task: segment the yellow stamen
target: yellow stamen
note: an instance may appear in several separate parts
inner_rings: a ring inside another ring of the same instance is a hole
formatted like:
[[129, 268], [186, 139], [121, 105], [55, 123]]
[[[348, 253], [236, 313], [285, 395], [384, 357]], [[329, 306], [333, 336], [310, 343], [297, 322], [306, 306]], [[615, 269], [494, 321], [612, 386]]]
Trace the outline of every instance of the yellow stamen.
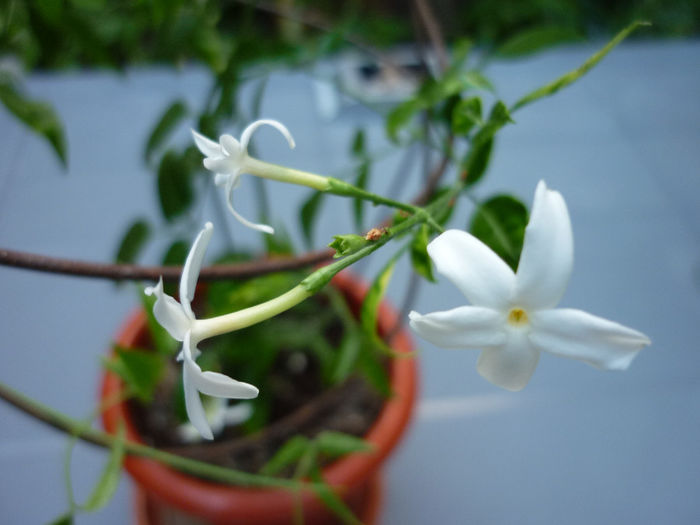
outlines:
[[527, 314], [523, 309], [519, 308], [514, 308], [509, 311], [508, 317], [508, 322], [513, 325], [517, 326], [527, 324], [529, 321]]

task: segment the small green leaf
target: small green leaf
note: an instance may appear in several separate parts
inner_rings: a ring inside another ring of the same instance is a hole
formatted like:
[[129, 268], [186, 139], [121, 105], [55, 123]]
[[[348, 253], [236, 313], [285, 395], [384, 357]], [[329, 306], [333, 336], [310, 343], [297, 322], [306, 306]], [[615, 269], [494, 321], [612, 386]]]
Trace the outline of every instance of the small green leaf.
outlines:
[[418, 229], [411, 243], [410, 251], [412, 264], [415, 271], [429, 281], [436, 282], [433, 274], [431, 260], [427, 252], [427, 246], [429, 242], [429, 237], [430, 227], [423, 223]]
[[180, 240], [176, 240], [168, 248], [162, 258], [163, 265], [184, 265], [184, 263], [188, 254], [190, 246], [186, 241]]
[[72, 513], [67, 513], [65, 514], [60, 516], [56, 519], [52, 521], [51, 521], [49, 525], [73, 525], [74, 521], [74, 517]]
[[460, 78], [462, 85], [461, 91], [467, 88], [489, 91], [490, 92], [495, 92], [495, 89], [492, 83], [481, 72], [474, 70], [461, 73]]
[[165, 370], [165, 362], [163, 357], [156, 353], [124, 348], [116, 346], [115, 356], [105, 363], [108, 368], [119, 375], [132, 392], [143, 401], [150, 401], [157, 386]]
[[111, 449], [108, 461], [98, 481], [86, 503], [81, 508], [87, 511], [95, 511], [100, 509], [109, 502], [117, 488], [120, 479], [121, 471], [121, 465], [124, 457], [125, 443], [125, 428], [122, 423], [119, 428], [114, 442]]
[[335, 235], [332, 242], [328, 246], [335, 250], [334, 258], [337, 258], [352, 254], [368, 245], [372, 241], [367, 241], [364, 237], [354, 234], [345, 234], [343, 235]]
[[0, 79], [0, 100], [4, 105], [14, 116], [49, 142], [65, 168], [67, 164], [66, 142], [63, 127], [52, 107], [47, 103], [31, 99], [25, 95], [4, 79]]
[[573, 29], [560, 26], [545, 25], [526, 29], [512, 36], [496, 49], [495, 54], [505, 58], [513, 58], [528, 55], [556, 45], [581, 39], [581, 35]]
[[[368, 181], [370, 169], [370, 165], [369, 161], [363, 161], [359, 167], [357, 177], [354, 182], [354, 186], [363, 190], [366, 188]], [[364, 207], [365, 201], [361, 198], [357, 197], [353, 199], [353, 214], [355, 225], [358, 230], [362, 230], [364, 215]]]
[[150, 235], [150, 228], [147, 222], [143, 218], [133, 222], [124, 235], [118, 249], [115, 259], [117, 263], [128, 264], [134, 263], [148, 239]]
[[480, 97], [472, 97], [470, 98], [461, 100], [454, 108], [452, 115], [452, 119], [451, 123], [453, 133], [460, 135], [467, 135], [475, 125], [484, 125], [481, 117], [482, 113], [482, 105]]
[[488, 166], [493, 145], [493, 137], [488, 140], [475, 147], [470, 148], [470, 149], [462, 164], [467, 173], [467, 184], [472, 185], [479, 181], [484, 174]]
[[308, 247], [313, 244], [313, 230], [315, 222], [315, 219], [319, 211], [323, 199], [324, 193], [314, 190], [309, 199], [306, 200], [302, 206], [300, 213], [300, 220], [305, 241]]
[[355, 133], [352, 144], [351, 151], [354, 157], [364, 158], [366, 153], [365, 148], [365, 135], [364, 130], [358, 129]]
[[525, 230], [528, 222], [528, 214], [526, 206], [516, 198], [508, 195], [497, 195], [482, 203], [475, 211], [472, 217], [469, 230], [474, 235], [495, 251], [515, 271], [517, 267], [522, 248]]
[[641, 26], [646, 26], [651, 25], [647, 22], [640, 21], [636, 21], [626, 27], [621, 31], [602, 48], [591, 56], [579, 67], [563, 75], [554, 81], [531, 92], [520, 99], [511, 108], [511, 113], [541, 98], [550, 96], [579, 79], [596, 65], [614, 48], [636, 29]]
[[266, 475], [276, 475], [286, 468], [299, 461], [300, 459], [308, 449], [310, 445], [310, 441], [305, 437], [301, 435], [296, 435], [286, 441], [261, 469], [259, 474]]
[[417, 112], [424, 108], [424, 105], [420, 99], [412, 98], [396, 106], [388, 115], [386, 121], [386, 126], [387, 134], [393, 142], [398, 142], [398, 132], [406, 126]]
[[375, 446], [361, 438], [341, 432], [331, 431], [323, 431], [316, 436], [314, 440], [316, 443], [320, 452], [328, 456], [335, 457], [357, 452], [372, 452]]
[[331, 374], [331, 380], [332, 384], [338, 384], [345, 380], [350, 375], [354, 368], [361, 349], [361, 341], [357, 333], [351, 330], [346, 330], [339, 346], [333, 370]]
[[190, 173], [187, 165], [179, 155], [173, 151], [168, 151], [163, 157], [159, 167], [157, 176], [159, 200], [162, 212], [167, 221], [171, 221], [186, 211], [193, 201], [193, 191], [190, 178]]
[[168, 106], [159, 119], [150, 134], [148, 138], [144, 153], [144, 157], [148, 161], [155, 150], [164, 143], [175, 128], [187, 115], [187, 107], [184, 101], [178, 100]]
[[356, 518], [352, 511], [334, 491], [331, 487], [324, 482], [319, 472], [314, 472], [312, 476], [312, 481], [316, 482], [311, 486], [316, 495], [323, 503], [330, 510], [347, 525], [362, 525], [362, 522]]

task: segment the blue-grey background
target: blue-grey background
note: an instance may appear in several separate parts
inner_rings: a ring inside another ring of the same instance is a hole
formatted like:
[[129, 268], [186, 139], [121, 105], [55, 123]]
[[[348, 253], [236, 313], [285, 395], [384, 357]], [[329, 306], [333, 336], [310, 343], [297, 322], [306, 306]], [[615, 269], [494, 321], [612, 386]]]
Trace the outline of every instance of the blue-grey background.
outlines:
[[[576, 243], [575, 269], [563, 305], [582, 309], [644, 331], [653, 341], [626, 373], [604, 373], [577, 362], [544, 355], [528, 388], [514, 395], [485, 382], [475, 371], [476, 352], [441, 350], [421, 341], [421, 405], [407, 437], [387, 466], [383, 524], [541, 523], [697, 523], [700, 518], [700, 347], [700, 66], [700, 44], [692, 40], [624, 43], [585, 78], [559, 94], [524, 109], [499, 136], [490, 172], [476, 197], [507, 190], [529, 203], [539, 178], [563, 193], [569, 206]], [[70, 147], [70, 170], [65, 174], [46, 145], [2, 112], [0, 118], [0, 247], [94, 261], [111, 261], [118, 239], [134, 216], [156, 219], [155, 178], [142, 163], [142, 149], [153, 122], [175, 95], [197, 104], [209, 84], [200, 69], [179, 70], [129, 70], [125, 74], [86, 72], [33, 76], [27, 81], [32, 94], [52, 101], [65, 124]], [[120, 324], [137, 303], [136, 287], [0, 267], [1, 380], [73, 417], [86, 417], [94, 406], [101, 360]], [[261, 158], [324, 174], [347, 175], [349, 141], [357, 126], [366, 127], [370, 151], [383, 151], [387, 145], [379, 116], [347, 102], [333, 120], [320, 118], [314, 79], [309, 74], [288, 72], [271, 76], [261, 114], [285, 122], [298, 142], [292, 152], [274, 130], [262, 130], [253, 139]], [[66, 510], [62, 465], [67, 439], [5, 405], [0, 405], [0, 522], [11, 524], [46, 523]], [[578, 65], [599, 46], [592, 44], [560, 48], [530, 59], [492, 64], [487, 71], [507, 103]], [[294, 212], [309, 190], [269, 183], [276, 224], [285, 226], [295, 240], [301, 238]], [[73, 482], [80, 501], [85, 499], [105, 459], [104, 452], [79, 444], [73, 460]], [[349, 202], [329, 198], [316, 232], [317, 248], [328, 242], [332, 234], [353, 231]], [[259, 247], [259, 239], [230, 218], [218, 215], [210, 194], [208, 205], [192, 218], [192, 233], [208, 218], [216, 222], [215, 242], [225, 242], [225, 219], [237, 242]], [[125, 475], [114, 500], [100, 514], [80, 516], [78, 523], [122, 524], [131, 520], [130, 483]], [[422, 286], [414, 308], [425, 313], [465, 303], [449, 282]], [[389, 155], [374, 166], [373, 189], [386, 190], [401, 158]], [[252, 182], [247, 179], [235, 197], [242, 212], [255, 219]], [[401, 266], [388, 293], [396, 303], [402, 300], [409, 269]], [[156, 262], [169, 236], [162, 234], [162, 242], [146, 254], [146, 262]], [[467, 201], [453, 223], [464, 228], [471, 207]], [[358, 268], [371, 278], [384, 255]], [[409, 182], [401, 196], [408, 198], [417, 187]], [[189, 141], [185, 131], [175, 140]]]

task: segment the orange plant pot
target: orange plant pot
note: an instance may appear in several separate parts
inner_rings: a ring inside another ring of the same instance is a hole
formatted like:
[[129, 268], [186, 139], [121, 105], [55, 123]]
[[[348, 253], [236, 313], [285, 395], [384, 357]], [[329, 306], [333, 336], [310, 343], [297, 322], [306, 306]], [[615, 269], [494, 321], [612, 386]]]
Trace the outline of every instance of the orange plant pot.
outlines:
[[[167, 522], [175, 514], [187, 516], [200, 520], [194, 523], [269, 525], [292, 524], [294, 497], [290, 491], [275, 489], [252, 489], [220, 484], [195, 478], [147, 458], [128, 456], [123, 464], [137, 486], [137, 518], [139, 523], [154, 525]], [[375, 447], [372, 453], [350, 454], [323, 468], [323, 478], [350, 507], [363, 523], [370, 524], [376, 522], [380, 503], [379, 468], [396, 446], [406, 429], [416, 403], [417, 375], [416, 361], [413, 357], [392, 359], [389, 374], [393, 395], [387, 400], [378, 417], [364, 438]], [[129, 318], [117, 337], [117, 344], [126, 347], [134, 347], [147, 345], [148, 335], [145, 314], [141, 309]], [[115, 433], [121, 420], [125, 423], [128, 440], [142, 442], [125, 403], [119, 403], [104, 411], [102, 417], [103, 425], [108, 432]], [[351, 308], [357, 313], [367, 292], [367, 285], [346, 272], [340, 272], [331, 283], [345, 295]], [[338, 522], [332, 513], [309, 491], [301, 494], [305, 525], [331, 524]], [[388, 334], [397, 323], [397, 312], [385, 302], [381, 303], [378, 314], [378, 328], [380, 335]], [[108, 370], [104, 375], [101, 390], [102, 399], [113, 399], [122, 388], [121, 380]], [[396, 352], [412, 353], [413, 344], [409, 333], [404, 329], [395, 333], [388, 342]]]

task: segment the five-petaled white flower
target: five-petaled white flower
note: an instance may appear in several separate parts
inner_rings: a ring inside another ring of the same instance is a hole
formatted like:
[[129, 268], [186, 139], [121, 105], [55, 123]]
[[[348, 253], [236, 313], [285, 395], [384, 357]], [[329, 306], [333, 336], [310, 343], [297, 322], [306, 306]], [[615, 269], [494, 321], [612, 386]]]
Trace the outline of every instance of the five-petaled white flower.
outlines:
[[561, 193], [549, 190], [542, 180], [537, 187], [531, 214], [516, 274], [489, 247], [465, 231], [447, 230], [428, 245], [428, 252], [438, 271], [458, 287], [472, 305], [424, 315], [410, 312], [410, 325], [420, 336], [438, 346], [446, 348], [482, 348], [477, 367], [479, 373], [494, 384], [513, 391], [521, 390], [528, 382], [536, 367], [541, 351], [576, 359], [602, 369], [622, 370], [627, 368], [640, 349], [649, 344], [649, 338], [637, 331], [579, 310], [555, 308], [565, 291], [573, 265], [573, 239], [568, 211]]
[[210, 371], [202, 371], [195, 361], [201, 352], [197, 347], [198, 341], [192, 339], [193, 325], [197, 322], [191, 307], [197, 281], [205, 252], [213, 231], [212, 223], [207, 223], [194, 242], [185, 263], [180, 282], [180, 303], [163, 291], [162, 277], [156, 286], [146, 288], [145, 293], [156, 297], [153, 309], [154, 316], [173, 338], [184, 343], [177, 359], [183, 361], [183, 381], [187, 414], [191, 422], [204, 438], [213, 439], [213, 435], [199, 396], [199, 392], [212, 396], [237, 399], [249, 399], [257, 397], [259, 391], [255, 386], [235, 380], [223, 374]]
[[217, 143], [191, 129], [197, 147], [206, 157], [203, 161], [204, 166], [209, 170], [215, 173], [215, 185], [224, 187], [225, 191], [227, 204], [232, 214], [243, 224], [253, 229], [270, 234], [274, 233], [274, 229], [268, 225], [252, 223], [241, 216], [233, 207], [233, 191], [240, 184], [240, 177], [246, 170], [250, 158], [247, 152], [248, 145], [252, 135], [257, 128], [263, 125], [269, 125], [280, 131], [289, 143], [290, 148], [294, 149], [295, 145], [293, 137], [284, 125], [277, 121], [268, 119], [264, 119], [253, 122], [243, 130], [240, 142], [230, 135], [226, 134], [222, 135]]

